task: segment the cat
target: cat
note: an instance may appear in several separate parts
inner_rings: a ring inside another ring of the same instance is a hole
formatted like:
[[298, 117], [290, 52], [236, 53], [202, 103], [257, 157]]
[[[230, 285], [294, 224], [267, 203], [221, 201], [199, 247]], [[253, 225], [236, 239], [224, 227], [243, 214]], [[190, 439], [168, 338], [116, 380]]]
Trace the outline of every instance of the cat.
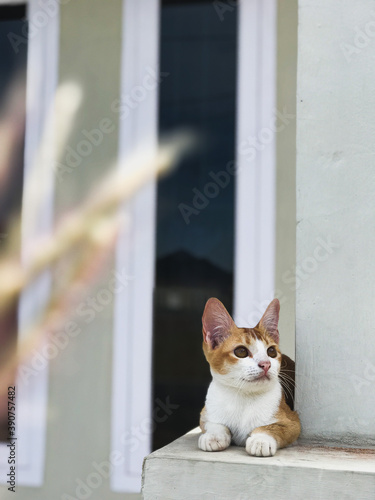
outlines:
[[291, 360], [281, 354], [279, 347], [279, 338], [278, 325], [280, 305], [278, 299], [274, 299], [269, 305], [258, 324], [253, 328], [238, 328], [222, 303], [217, 298], [210, 298], [206, 304], [202, 318], [203, 332], [203, 351], [211, 369], [212, 381], [208, 389], [205, 405], [201, 413], [200, 424], [202, 432], [199, 438], [198, 447], [204, 451], [221, 451], [233, 444], [244, 447], [249, 455], [261, 457], [273, 456], [279, 448], [285, 447], [297, 440], [301, 429], [298, 414], [287, 405], [279, 376], [281, 364], [287, 366], [284, 377], [290, 381], [288, 373]]

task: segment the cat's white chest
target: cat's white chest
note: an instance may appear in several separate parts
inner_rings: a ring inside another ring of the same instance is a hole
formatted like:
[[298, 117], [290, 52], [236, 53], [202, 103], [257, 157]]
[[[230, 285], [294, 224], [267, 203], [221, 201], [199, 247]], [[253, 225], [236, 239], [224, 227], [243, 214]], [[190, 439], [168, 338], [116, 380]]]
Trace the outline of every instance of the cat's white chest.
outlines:
[[255, 428], [276, 422], [275, 416], [279, 407], [281, 396], [281, 386], [277, 383], [267, 391], [263, 393], [254, 395], [241, 392], [213, 381], [212, 381], [208, 390], [206, 401], [206, 415], [207, 421], [224, 425], [229, 428], [232, 435], [232, 440], [234, 444], [241, 446], [245, 445], [246, 439]]

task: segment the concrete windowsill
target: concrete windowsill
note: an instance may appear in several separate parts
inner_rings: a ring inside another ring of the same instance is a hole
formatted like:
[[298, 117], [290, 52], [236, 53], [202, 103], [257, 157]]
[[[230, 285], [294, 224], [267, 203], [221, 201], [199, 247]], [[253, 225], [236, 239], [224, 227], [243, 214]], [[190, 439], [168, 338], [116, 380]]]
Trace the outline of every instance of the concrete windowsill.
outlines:
[[194, 430], [165, 447], [150, 454], [144, 461], [143, 470], [142, 491], [144, 500], [245, 500], [249, 499], [296, 500], [321, 500], [337, 498], [344, 499], [375, 500], [375, 451], [324, 447], [297, 444], [285, 449], [279, 450], [274, 457], [258, 458], [249, 456], [243, 448], [233, 446], [221, 452], [212, 453], [200, 451], [197, 446], [199, 429]]

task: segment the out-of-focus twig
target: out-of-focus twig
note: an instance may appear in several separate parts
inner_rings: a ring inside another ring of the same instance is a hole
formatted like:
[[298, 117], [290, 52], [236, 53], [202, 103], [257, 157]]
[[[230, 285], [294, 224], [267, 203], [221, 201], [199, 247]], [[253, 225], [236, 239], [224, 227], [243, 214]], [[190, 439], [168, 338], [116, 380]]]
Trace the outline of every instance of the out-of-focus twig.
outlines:
[[91, 235], [97, 233], [97, 227], [101, 224], [103, 217], [109, 216], [115, 212], [123, 202], [131, 197], [145, 184], [156, 176], [164, 173], [176, 163], [184, 145], [184, 141], [181, 136], [177, 141], [163, 147], [153, 156], [138, 155], [130, 160], [121, 168], [112, 169], [112, 172], [99, 189], [95, 190], [83, 205], [64, 217], [53, 234], [34, 243], [34, 249], [28, 259], [28, 265], [24, 267], [12, 257], [0, 261], [0, 313], [9, 307], [18, 297], [22, 290], [30, 284], [40, 273], [53, 264], [79, 243], [87, 241]]
[[[51, 236], [35, 245], [35, 251], [26, 270], [14, 260], [5, 260], [0, 263], [0, 292], [2, 309], [16, 299], [25, 287], [30, 284], [36, 276], [65, 256], [78, 245], [82, 245], [86, 248], [85, 253], [81, 253], [81, 261], [68, 283], [57, 297], [53, 297], [42, 318], [23, 335], [15, 352], [10, 353], [8, 362], [0, 369], [0, 379], [7, 379], [17, 365], [26, 359], [31, 350], [39, 344], [46, 332], [59, 328], [81, 295], [75, 291], [82, 290], [82, 283], [86, 288], [99, 273], [92, 268], [107, 255], [121, 226], [122, 218], [119, 218], [119, 208], [123, 202], [135, 195], [140, 188], [157, 175], [164, 173], [174, 165], [187, 142], [180, 137], [179, 141], [162, 147], [153, 157], [138, 156], [129, 161], [125, 167], [112, 172], [101, 188], [92, 193], [84, 204], [64, 219]], [[14, 280], [9, 284], [11, 274]]]
[[[21, 335], [16, 348], [10, 345], [7, 361], [0, 369], [1, 390], [8, 385], [4, 381], [14, 376], [14, 370], [44, 338], [46, 333], [56, 330], [68, 317], [78, 299], [97, 278], [113, 246], [121, 226], [121, 206], [137, 193], [142, 187], [157, 176], [166, 172], [178, 162], [179, 158], [192, 144], [192, 138], [185, 134], [173, 137], [156, 151], [148, 151], [136, 154], [119, 165], [114, 165], [109, 174], [78, 208], [65, 215], [47, 235], [33, 239], [33, 228], [37, 226], [37, 221], [43, 208], [41, 201], [46, 197], [51, 197], [53, 186], [47, 183], [40, 186], [40, 179], [50, 172], [54, 155], [52, 144], [57, 147], [57, 155], [61, 154], [70, 132], [81, 97], [80, 90], [73, 84], [65, 84], [57, 93], [53, 110], [48, 120], [41, 145], [27, 173], [23, 202], [24, 206], [33, 207], [27, 224], [23, 220], [22, 239], [28, 242], [27, 258], [22, 261], [13, 253], [11, 244], [0, 260], [0, 314], [4, 314], [13, 307], [20, 295], [40, 274], [73, 254], [63, 285], [52, 296], [44, 311]], [[59, 111], [60, 135], [55, 138], [53, 132], [53, 112]]]
[[104, 266], [116, 239], [121, 224], [119, 219], [114, 218], [102, 223], [103, 236], [99, 239], [96, 234], [92, 234], [90, 242], [80, 256], [74, 267], [70, 269], [69, 283], [57, 294], [52, 296], [50, 301], [42, 316], [36, 319], [33, 325], [30, 325], [26, 331], [22, 333], [22, 337], [19, 341], [17, 346], [13, 343], [9, 345], [7, 351], [3, 357], [6, 361], [0, 368], [0, 397], [6, 393], [9, 384], [4, 383], [7, 379], [10, 383], [17, 367], [27, 360], [33, 350], [38, 348], [47, 335], [52, 335], [62, 327], [69, 317], [71, 312], [90, 286], [95, 282]]

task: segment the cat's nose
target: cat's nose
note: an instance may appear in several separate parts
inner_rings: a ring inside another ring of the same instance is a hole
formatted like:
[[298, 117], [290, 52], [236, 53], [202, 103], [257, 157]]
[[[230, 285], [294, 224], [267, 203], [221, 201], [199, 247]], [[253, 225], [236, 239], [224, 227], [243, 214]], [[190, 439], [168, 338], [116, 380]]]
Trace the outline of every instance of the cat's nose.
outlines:
[[270, 361], [266, 360], [258, 363], [258, 366], [264, 370], [264, 371], [266, 375], [268, 371], [271, 366], [271, 365]]

